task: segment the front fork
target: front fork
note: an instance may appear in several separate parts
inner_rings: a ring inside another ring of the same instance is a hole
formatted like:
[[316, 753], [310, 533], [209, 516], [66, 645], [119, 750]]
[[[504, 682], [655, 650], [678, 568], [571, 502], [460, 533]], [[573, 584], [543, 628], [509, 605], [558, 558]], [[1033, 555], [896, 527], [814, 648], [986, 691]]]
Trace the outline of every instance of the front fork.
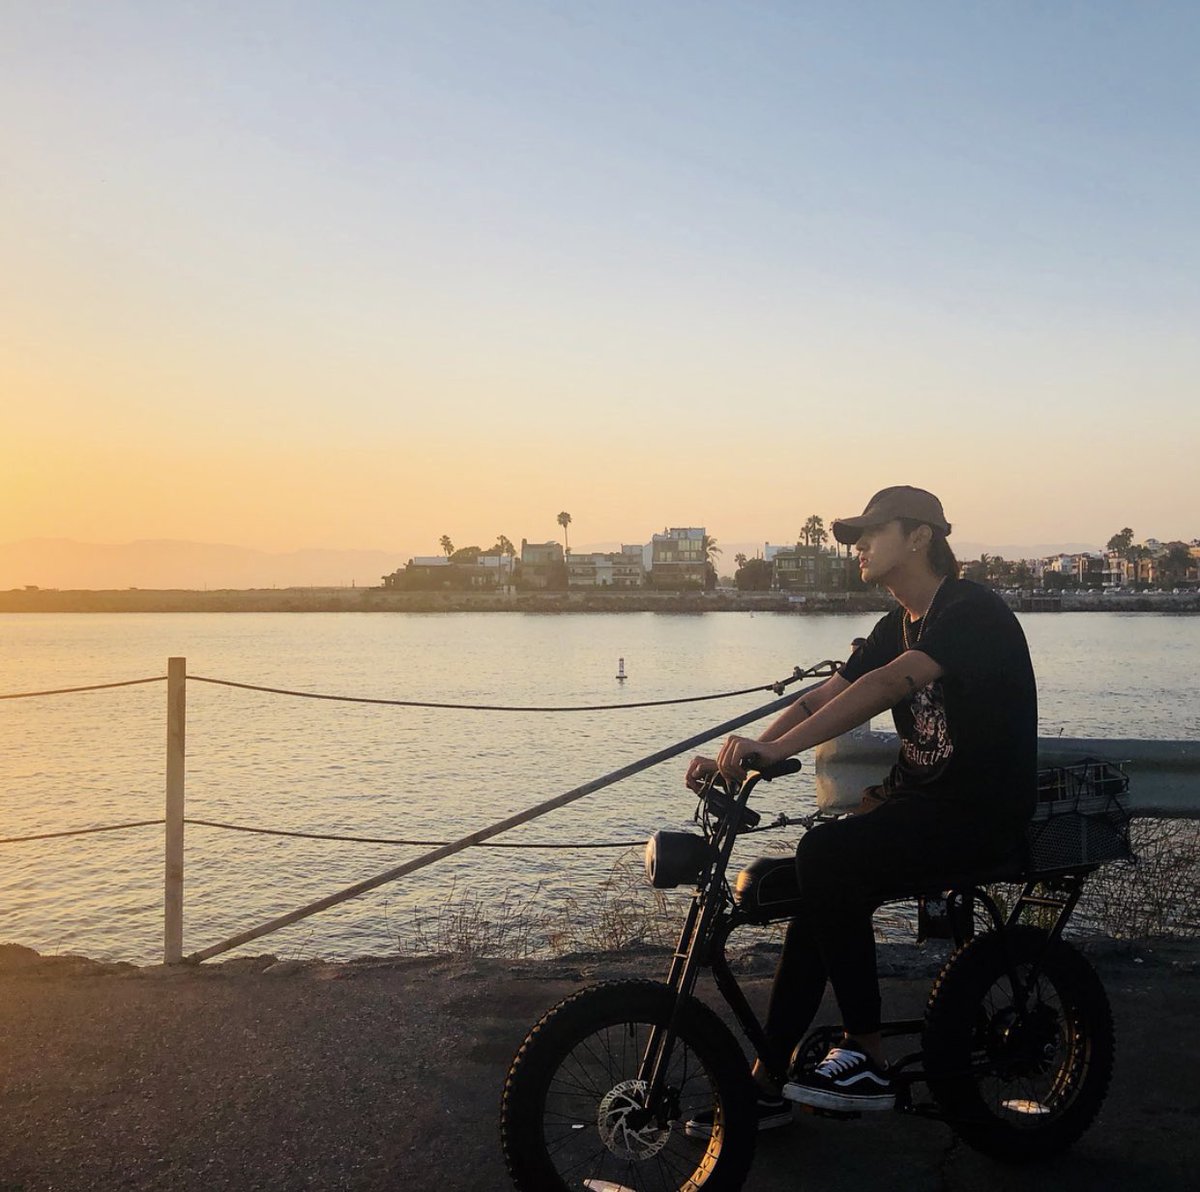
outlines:
[[720, 909], [721, 900], [712, 889], [714, 869], [704, 875], [694, 895], [672, 957], [667, 980], [675, 995], [671, 1014], [666, 1024], [652, 1027], [636, 1078], [646, 1088], [645, 1111], [665, 1125], [669, 1107], [665, 1097], [666, 1077], [677, 1033], [679, 1016], [686, 999], [692, 995], [701, 968], [705, 962], [706, 942], [713, 933], [713, 920]]
[[[725, 911], [728, 904], [725, 876], [736, 834], [729, 816], [714, 840], [714, 859], [700, 876], [673, 954], [666, 981], [675, 993], [672, 1012], [666, 1025], [652, 1027], [636, 1078], [646, 1087], [645, 1111], [665, 1125], [669, 1106], [665, 1097], [666, 1077], [683, 1006], [692, 995], [701, 969], [712, 965], [719, 985], [742, 1022], [738, 1005], [726, 992], [722, 976], [733, 982], [724, 958], [724, 942], [732, 926]], [[733, 987], [754, 1026], [748, 1033], [757, 1047], [762, 1032], [734, 982]], [[744, 796], [738, 800], [738, 809], [746, 803]]]

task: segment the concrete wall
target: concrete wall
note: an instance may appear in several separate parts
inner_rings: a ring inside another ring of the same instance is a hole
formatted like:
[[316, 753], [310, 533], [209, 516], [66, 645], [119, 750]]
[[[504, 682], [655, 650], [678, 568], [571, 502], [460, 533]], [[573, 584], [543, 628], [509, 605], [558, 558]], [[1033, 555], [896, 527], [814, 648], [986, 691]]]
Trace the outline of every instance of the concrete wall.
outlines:
[[[1039, 765], [1046, 766], [1061, 765], [1093, 757], [1121, 763], [1130, 780], [1130, 802], [1135, 814], [1186, 817], [1200, 817], [1200, 742], [1172, 740], [1045, 738], [1039, 739]], [[815, 749], [814, 765], [819, 805], [832, 809], [857, 805], [863, 788], [879, 782], [896, 759], [899, 746], [895, 734], [857, 730]]]

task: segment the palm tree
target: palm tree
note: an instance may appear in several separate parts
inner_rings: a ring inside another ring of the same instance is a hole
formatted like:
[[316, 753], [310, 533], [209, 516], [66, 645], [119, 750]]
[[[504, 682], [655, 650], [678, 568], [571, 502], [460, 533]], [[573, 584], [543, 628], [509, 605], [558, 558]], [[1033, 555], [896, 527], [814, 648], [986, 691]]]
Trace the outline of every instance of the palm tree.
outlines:
[[967, 564], [965, 570], [966, 577], [984, 584], [988, 583], [991, 577], [994, 559], [985, 552], [981, 554], [978, 560]]
[[804, 523], [801, 536], [805, 544], [809, 546], [819, 546], [828, 540], [828, 534], [824, 527], [823, 519], [817, 515], [812, 515]]
[[706, 590], [713, 590], [719, 581], [719, 577], [714, 561], [716, 556], [722, 553], [716, 539], [705, 533], [702, 537], [702, 551], [705, 561], [704, 569], [705, 577], [704, 585]]
[[743, 553], [740, 552], [735, 555], [735, 563], [738, 569], [741, 569], [747, 561], [747, 556]]
[[569, 553], [569, 540], [568, 527], [572, 520], [572, 518], [569, 512], [563, 511], [558, 514], [556, 519], [557, 523], [561, 526], [564, 532], [565, 544], [565, 553]]
[[451, 539], [448, 535], [442, 535], [439, 541], [440, 547], [448, 558], [453, 555], [455, 549]]

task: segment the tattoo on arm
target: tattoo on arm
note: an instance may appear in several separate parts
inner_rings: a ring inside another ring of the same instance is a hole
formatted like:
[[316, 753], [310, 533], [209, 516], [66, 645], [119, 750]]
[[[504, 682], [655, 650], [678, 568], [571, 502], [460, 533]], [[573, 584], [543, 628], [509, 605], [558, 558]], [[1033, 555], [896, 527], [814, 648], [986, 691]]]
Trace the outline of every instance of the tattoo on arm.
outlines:
[[917, 689], [917, 684], [911, 675], [905, 675], [904, 677], [908, 686], [910, 697]]
[[798, 706], [803, 709], [807, 716], [813, 716], [813, 711], [805, 699], [801, 699], [798, 703]]

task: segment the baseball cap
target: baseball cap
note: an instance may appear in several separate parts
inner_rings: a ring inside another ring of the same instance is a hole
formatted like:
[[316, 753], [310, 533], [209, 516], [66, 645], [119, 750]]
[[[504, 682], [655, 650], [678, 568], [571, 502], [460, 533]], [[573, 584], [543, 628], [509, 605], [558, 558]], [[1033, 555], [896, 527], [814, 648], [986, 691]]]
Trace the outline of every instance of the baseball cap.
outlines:
[[872, 496], [861, 516], [834, 520], [830, 528], [837, 541], [846, 545], [854, 544], [865, 529], [885, 524], [896, 519], [909, 519], [929, 525], [945, 534], [949, 534], [951, 529], [938, 498], [926, 490], [906, 485], [887, 487]]

